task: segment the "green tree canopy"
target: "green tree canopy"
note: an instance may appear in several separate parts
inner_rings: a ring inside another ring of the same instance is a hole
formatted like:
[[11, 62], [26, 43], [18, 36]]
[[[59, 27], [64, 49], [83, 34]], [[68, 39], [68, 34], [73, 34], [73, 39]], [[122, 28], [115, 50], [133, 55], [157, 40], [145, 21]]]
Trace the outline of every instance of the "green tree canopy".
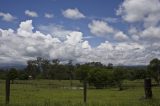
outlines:
[[148, 67], [151, 77], [153, 77], [158, 84], [160, 84], [160, 60], [158, 58], [154, 58], [156, 59], [151, 60], [149, 65], [148, 66]]
[[11, 81], [12, 79], [12, 83], [14, 83], [14, 81], [18, 76], [18, 72], [15, 68], [11, 68], [8, 73], [7, 76]]

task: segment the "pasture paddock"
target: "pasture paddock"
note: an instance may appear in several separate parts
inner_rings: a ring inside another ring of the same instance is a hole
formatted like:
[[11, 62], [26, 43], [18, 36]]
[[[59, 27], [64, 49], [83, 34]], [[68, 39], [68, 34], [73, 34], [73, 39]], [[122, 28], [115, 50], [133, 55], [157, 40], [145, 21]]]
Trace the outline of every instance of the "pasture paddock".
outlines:
[[[160, 87], [153, 87], [152, 89], [153, 95], [153, 99], [147, 99], [147, 100], [143, 98], [144, 94], [144, 87], [143, 80], [129, 81], [125, 81], [124, 84], [124, 90], [118, 92], [118, 88], [114, 87], [111, 88], [109, 87], [105, 89], [95, 89], [94, 87], [90, 86], [89, 86], [87, 95], [87, 102], [85, 105], [83, 102], [83, 84], [76, 80], [72, 82], [72, 88], [70, 85], [70, 81], [68, 80], [64, 80], [60, 81], [56, 80], [16, 80], [11, 86], [10, 104], [7, 106], [160, 106]], [[0, 80], [0, 106], [5, 106], [5, 82], [4, 80]]]

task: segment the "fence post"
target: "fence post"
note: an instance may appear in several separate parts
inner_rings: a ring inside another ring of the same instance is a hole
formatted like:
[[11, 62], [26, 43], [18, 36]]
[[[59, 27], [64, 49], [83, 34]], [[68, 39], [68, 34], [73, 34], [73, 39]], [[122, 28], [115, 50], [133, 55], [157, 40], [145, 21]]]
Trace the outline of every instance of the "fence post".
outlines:
[[8, 77], [6, 80], [6, 104], [9, 104], [10, 96], [10, 79]]
[[146, 99], [151, 99], [152, 97], [152, 86], [151, 79], [150, 78], [146, 78], [144, 81], [144, 84], [145, 96]]
[[88, 81], [84, 80], [83, 85], [83, 90], [84, 102], [85, 104], [87, 101], [87, 82]]

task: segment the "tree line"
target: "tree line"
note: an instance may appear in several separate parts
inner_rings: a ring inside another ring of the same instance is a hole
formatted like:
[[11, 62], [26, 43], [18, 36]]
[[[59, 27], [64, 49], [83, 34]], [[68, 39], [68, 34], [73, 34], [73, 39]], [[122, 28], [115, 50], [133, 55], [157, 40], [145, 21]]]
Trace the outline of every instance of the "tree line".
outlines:
[[81, 64], [73, 64], [72, 60], [69, 60], [67, 64], [62, 63], [59, 59], [50, 60], [43, 58], [39, 57], [36, 59], [27, 61], [27, 66], [23, 69], [19, 70], [15, 68], [12, 68], [7, 71], [2, 69], [0, 69], [0, 78], [3, 79], [9, 78], [11, 79], [13, 83], [15, 79], [24, 80], [33, 79], [43, 79], [62, 80], [70, 80], [72, 86], [72, 80], [80, 80], [81, 82], [85, 80], [86, 81], [91, 85], [95, 86], [97, 88], [104, 88], [110, 86], [117, 86], [121, 91], [123, 88], [123, 81], [126, 80], [134, 80], [148, 78], [152, 78], [158, 83], [156, 84], [160, 84], [160, 60], [156, 58], [150, 61], [149, 65], [146, 67], [132, 67], [118, 66], [113, 66], [112, 62], [107, 65], [105, 65], [99, 62], [92, 62]]

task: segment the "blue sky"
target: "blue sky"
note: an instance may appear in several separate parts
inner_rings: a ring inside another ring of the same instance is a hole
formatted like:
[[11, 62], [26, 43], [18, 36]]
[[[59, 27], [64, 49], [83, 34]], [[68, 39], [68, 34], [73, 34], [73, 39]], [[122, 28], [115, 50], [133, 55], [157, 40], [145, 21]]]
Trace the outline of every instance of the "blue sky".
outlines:
[[[24, 64], [28, 60], [40, 56], [51, 59], [59, 58], [65, 61], [71, 59], [76, 62], [81, 62], [79, 63], [94, 61], [99, 61], [105, 64], [112, 62], [116, 64], [132, 65], [141, 64], [147, 64], [151, 59], [156, 57], [159, 58], [160, 56], [159, 50], [157, 52], [157, 48], [159, 49], [160, 29], [160, 1], [158, 0], [148, 1], [150, 0], [100, 0], [102, 1], [94, 0], [28, 0], [0, 0], [0, 60], [4, 61], [3, 64], [11, 64], [15, 62]], [[15, 57], [19, 58], [15, 61]], [[48, 53], [44, 52], [48, 50]], [[41, 46], [43, 48], [38, 48]], [[133, 56], [132, 58], [129, 56]], [[135, 59], [134, 61], [131, 59]], [[8, 48], [9, 50], [5, 49]]]
[[[119, 16], [118, 16], [115, 14], [122, 0], [117, 0], [113, 2], [113, 0], [103, 0], [100, 2], [97, 0], [71, 0], [67, 1], [63, 0], [36, 0], [32, 1], [24, 0], [21, 1], [17, 0], [10, 1], [6, 0], [1, 0], [0, 7], [1, 12], [13, 14], [17, 19], [14, 22], [10, 23], [6, 22], [1, 20], [1, 28], [11, 28], [16, 29], [21, 21], [32, 19], [34, 22], [33, 24], [36, 26], [42, 25], [55, 24], [61, 25], [68, 29], [74, 29], [79, 28], [84, 34], [84, 36], [90, 36], [93, 34], [89, 32], [88, 24], [94, 19], [98, 19], [102, 20], [105, 18], [110, 18], [112, 21], [112, 18], [118, 20]], [[76, 8], [80, 10], [87, 18], [86, 19], [74, 20], [69, 19], [65, 18], [62, 14], [62, 11], [68, 9], [68, 8], [72, 8], [72, 9]], [[38, 17], [35, 18], [26, 16], [24, 13], [25, 10], [29, 10], [34, 11], [38, 14]], [[105, 40], [102, 38], [97, 38], [97, 37], [94, 39], [90, 39], [90, 44], [91, 42], [92, 46], [96, 46], [101, 42]], [[115, 23], [110, 22], [110, 24], [123, 30], [124, 28], [124, 31], [126, 27], [122, 24], [125, 24], [121, 22]], [[54, 18], [49, 19], [44, 17], [45, 12], [46, 13], [49, 13], [54, 15]]]

